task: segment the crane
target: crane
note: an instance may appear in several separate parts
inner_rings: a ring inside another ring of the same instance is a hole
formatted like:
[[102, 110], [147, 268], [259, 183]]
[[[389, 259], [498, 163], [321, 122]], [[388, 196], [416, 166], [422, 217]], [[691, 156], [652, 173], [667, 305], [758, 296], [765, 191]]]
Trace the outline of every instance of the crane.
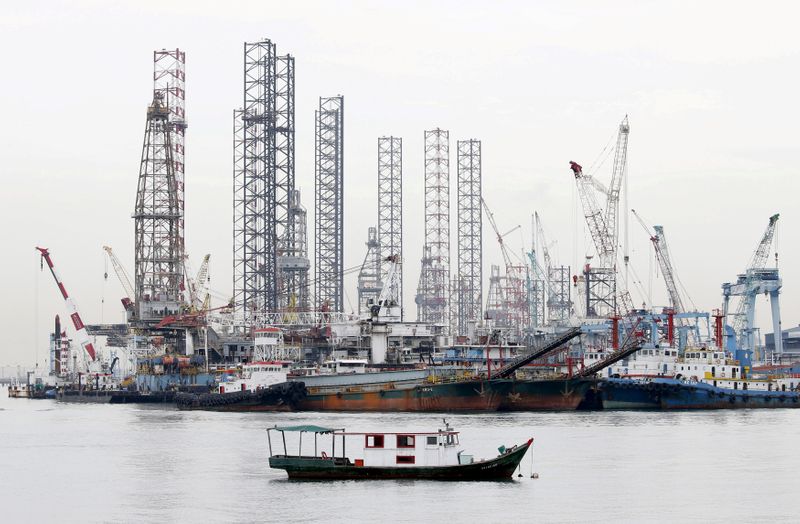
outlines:
[[58, 287], [65, 302], [66, 308], [75, 328], [77, 339], [79, 343], [90, 357], [92, 361], [96, 361], [96, 352], [83, 322], [80, 316], [76, 303], [68, 294], [54, 267], [51, 257], [47, 248], [35, 247], [40, 253], [42, 260], [46, 261], [52, 275]]
[[[619, 126], [611, 182], [607, 189], [589, 174], [584, 173], [581, 165], [570, 160], [570, 167], [575, 178], [587, 225], [599, 258], [599, 267], [613, 270], [614, 280], [605, 286], [605, 290], [610, 296], [616, 289], [616, 294], [624, 309], [630, 311], [634, 307], [628, 291], [616, 283], [616, 267], [619, 239], [619, 203], [621, 190], [627, 164], [627, 150], [630, 127], [627, 114]], [[595, 193], [597, 189], [606, 196], [605, 209], [601, 208]], [[606, 300], [602, 291], [595, 299], [602, 302]]]
[[651, 232], [647, 225], [636, 211], [632, 209], [632, 213], [641, 225], [650, 238], [654, 248], [657, 260], [663, 276], [669, 297], [671, 307], [675, 313], [681, 313], [685, 312], [683, 301], [678, 288], [676, 281], [675, 273], [669, 253], [664, 232], [663, 227], [658, 225], [654, 226], [655, 233]]
[[[770, 294], [773, 307], [773, 323], [775, 330], [775, 338], [776, 350], [779, 354], [782, 350], [780, 327], [780, 318], [778, 296], [781, 285], [777, 269], [769, 270], [765, 269], [773, 241], [778, 220], [780, 215], [776, 213], [769, 218], [768, 225], [762, 236], [760, 241], [751, 257], [745, 272], [739, 275], [736, 284], [723, 283], [724, 309], [724, 314], [729, 316], [728, 307], [730, 296], [741, 296], [731, 323], [735, 333], [739, 338], [740, 346], [746, 349], [753, 349], [754, 343], [753, 337], [754, 325], [755, 296], [762, 291]], [[777, 252], [775, 256], [777, 262]]]
[[112, 264], [112, 266], [125, 293], [126, 293], [126, 297], [122, 299], [122, 303], [125, 309], [132, 312], [135, 311], [133, 300], [135, 296], [134, 289], [131, 283], [129, 275], [113, 252], [112, 248], [108, 246], [102, 246]]

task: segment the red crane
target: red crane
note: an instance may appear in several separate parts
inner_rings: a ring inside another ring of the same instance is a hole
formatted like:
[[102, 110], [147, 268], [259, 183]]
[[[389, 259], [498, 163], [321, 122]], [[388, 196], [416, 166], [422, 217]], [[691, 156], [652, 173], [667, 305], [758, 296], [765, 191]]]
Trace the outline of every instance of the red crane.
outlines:
[[92, 361], [96, 360], [96, 353], [87, 331], [78, 311], [77, 306], [67, 292], [55, 269], [48, 250], [44, 248], [37, 247], [36, 249], [41, 253], [41, 257], [46, 261], [48, 266], [65, 301], [67, 310], [76, 331], [78, 341], [90, 356]]

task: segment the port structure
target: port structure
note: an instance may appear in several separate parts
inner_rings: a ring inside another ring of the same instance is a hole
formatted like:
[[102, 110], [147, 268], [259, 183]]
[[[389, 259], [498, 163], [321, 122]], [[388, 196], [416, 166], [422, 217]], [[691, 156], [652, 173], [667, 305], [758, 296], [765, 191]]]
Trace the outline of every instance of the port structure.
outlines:
[[138, 180], [136, 200], [133, 216], [135, 223], [135, 298], [135, 317], [138, 325], [142, 327], [158, 322], [166, 316], [177, 314], [181, 308], [184, 259], [182, 243], [179, 236], [181, 216], [171, 138], [173, 126], [170, 121], [170, 110], [166, 103], [164, 91], [154, 90], [152, 102], [147, 109], [146, 124]]
[[295, 119], [294, 58], [290, 55], [278, 56], [275, 43], [266, 40], [244, 44], [243, 106], [234, 113], [234, 305], [247, 319], [307, 303], [309, 266], [304, 239], [298, 239], [297, 232], [305, 227], [296, 223], [305, 213], [295, 189]]
[[448, 314], [450, 271], [450, 194], [449, 161], [449, 131], [438, 128], [424, 132], [425, 156], [425, 236], [417, 296], [417, 321], [447, 325], [449, 320]]
[[[778, 253], [775, 253], [775, 268], [766, 268], [780, 214], [776, 214], [771, 216], [759, 243], [750, 260], [744, 273], [738, 275], [736, 283], [723, 283], [723, 316], [727, 317], [731, 330], [726, 332], [726, 337], [733, 337], [738, 349], [746, 351], [753, 351], [756, 345], [755, 334], [755, 308], [757, 296], [762, 294], [770, 296], [773, 330], [775, 337], [775, 357], [781, 357], [783, 352], [779, 297], [782, 284], [777, 266]], [[730, 312], [730, 299], [735, 296], [740, 297], [735, 312]]]
[[383, 288], [383, 283], [381, 271], [381, 247], [378, 240], [376, 227], [368, 227], [368, 238], [366, 243], [367, 251], [358, 275], [358, 294], [359, 314], [365, 314], [370, 312], [372, 306], [378, 304], [378, 299]]
[[[402, 138], [391, 136], [378, 137], [378, 223], [377, 232], [382, 256], [387, 260], [391, 258], [397, 267], [393, 279], [393, 289], [396, 296], [387, 297], [399, 306], [401, 313], [401, 321], [403, 316], [403, 248], [402, 215], [403, 204], [402, 197]], [[382, 282], [388, 283], [388, 265], [383, 264]]]
[[483, 278], [482, 263], [482, 200], [481, 141], [473, 139], [457, 141], [457, 273], [451, 285], [451, 306], [453, 327], [450, 331], [460, 337], [467, 336], [470, 323], [479, 321], [482, 317]]
[[[589, 173], [584, 173], [581, 165], [575, 162], [570, 162], [570, 167], [575, 178], [586, 222], [596, 250], [597, 258], [588, 257], [581, 276], [585, 313], [587, 318], [604, 318], [618, 314], [621, 309], [624, 314], [633, 309], [632, 301], [628, 292], [618, 281], [618, 268], [617, 264], [619, 241], [619, 205], [621, 189], [627, 166], [627, 150], [630, 127], [626, 116], [619, 126], [612, 170], [611, 181], [607, 189]], [[599, 205], [595, 191], [604, 193], [606, 200], [604, 209]]]
[[320, 97], [318, 109], [315, 113], [315, 299], [316, 306], [323, 311], [344, 312], [343, 288], [344, 280], [344, 185], [344, 158], [343, 151], [344, 131], [343, 118], [344, 104], [343, 97], [339, 95], [334, 97]]

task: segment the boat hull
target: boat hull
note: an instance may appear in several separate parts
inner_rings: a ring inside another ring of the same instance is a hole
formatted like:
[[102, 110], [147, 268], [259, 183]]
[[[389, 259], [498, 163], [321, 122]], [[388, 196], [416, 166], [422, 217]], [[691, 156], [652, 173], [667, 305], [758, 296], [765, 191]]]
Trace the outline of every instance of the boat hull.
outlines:
[[384, 388], [366, 391], [355, 388], [342, 388], [337, 392], [330, 391], [320, 392], [311, 388], [306, 398], [299, 402], [297, 409], [307, 411], [368, 411], [381, 412], [385, 411], [400, 412], [468, 412], [497, 411], [503, 399], [510, 392], [511, 382], [506, 380], [474, 380], [468, 381], [433, 384], [424, 383], [402, 389], [395, 389], [389, 384]]
[[256, 392], [244, 391], [240, 392], [195, 394], [187, 393], [179, 393], [175, 395], [175, 401], [178, 408], [182, 410], [198, 410], [240, 412], [253, 412], [296, 411], [298, 403], [306, 396], [306, 389], [303, 382], [289, 382], [274, 385]]
[[601, 386], [601, 395], [604, 409], [743, 409], [766, 408], [800, 408], [800, 392], [747, 390], [733, 390], [717, 387], [704, 383], [687, 383], [673, 379], [658, 379], [646, 382], [623, 379], [608, 379]]
[[355, 466], [346, 458], [297, 457], [281, 456], [270, 457], [269, 462], [271, 468], [285, 470], [291, 479], [334, 480], [352, 480], [356, 479], [373, 480], [407, 479], [454, 481], [473, 481], [510, 479], [533, 441], [526, 442], [493, 459], [460, 465], [429, 467], [375, 467]]
[[542, 411], [575, 410], [579, 408], [596, 386], [598, 381], [594, 379], [548, 379], [546, 380], [511, 380], [509, 390], [498, 408], [502, 411]]

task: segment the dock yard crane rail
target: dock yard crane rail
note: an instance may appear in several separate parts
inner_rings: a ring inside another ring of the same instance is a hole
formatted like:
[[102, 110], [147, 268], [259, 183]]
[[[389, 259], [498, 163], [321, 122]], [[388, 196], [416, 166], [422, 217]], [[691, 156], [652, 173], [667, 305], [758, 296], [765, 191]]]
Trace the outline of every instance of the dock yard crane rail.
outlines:
[[73, 323], [76, 333], [77, 339], [79, 343], [90, 357], [92, 361], [96, 361], [96, 352], [87, 332], [86, 328], [81, 318], [76, 304], [73, 299], [69, 296], [63, 283], [57, 273], [47, 248], [35, 247], [41, 253], [41, 258], [46, 262], [64, 300], [69, 315]]
[[500, 368], [492, 374], [492, 378], [508, 378], [515, 372], [522, 367], [540, 358], [542, 358], [555, 351], [574, 338], [580, 336], [582, 331], [580, 327], [573, 327], [559, 335], [555, 338], [540, 348], [535, 348], [531, 351], [520, 356]]

